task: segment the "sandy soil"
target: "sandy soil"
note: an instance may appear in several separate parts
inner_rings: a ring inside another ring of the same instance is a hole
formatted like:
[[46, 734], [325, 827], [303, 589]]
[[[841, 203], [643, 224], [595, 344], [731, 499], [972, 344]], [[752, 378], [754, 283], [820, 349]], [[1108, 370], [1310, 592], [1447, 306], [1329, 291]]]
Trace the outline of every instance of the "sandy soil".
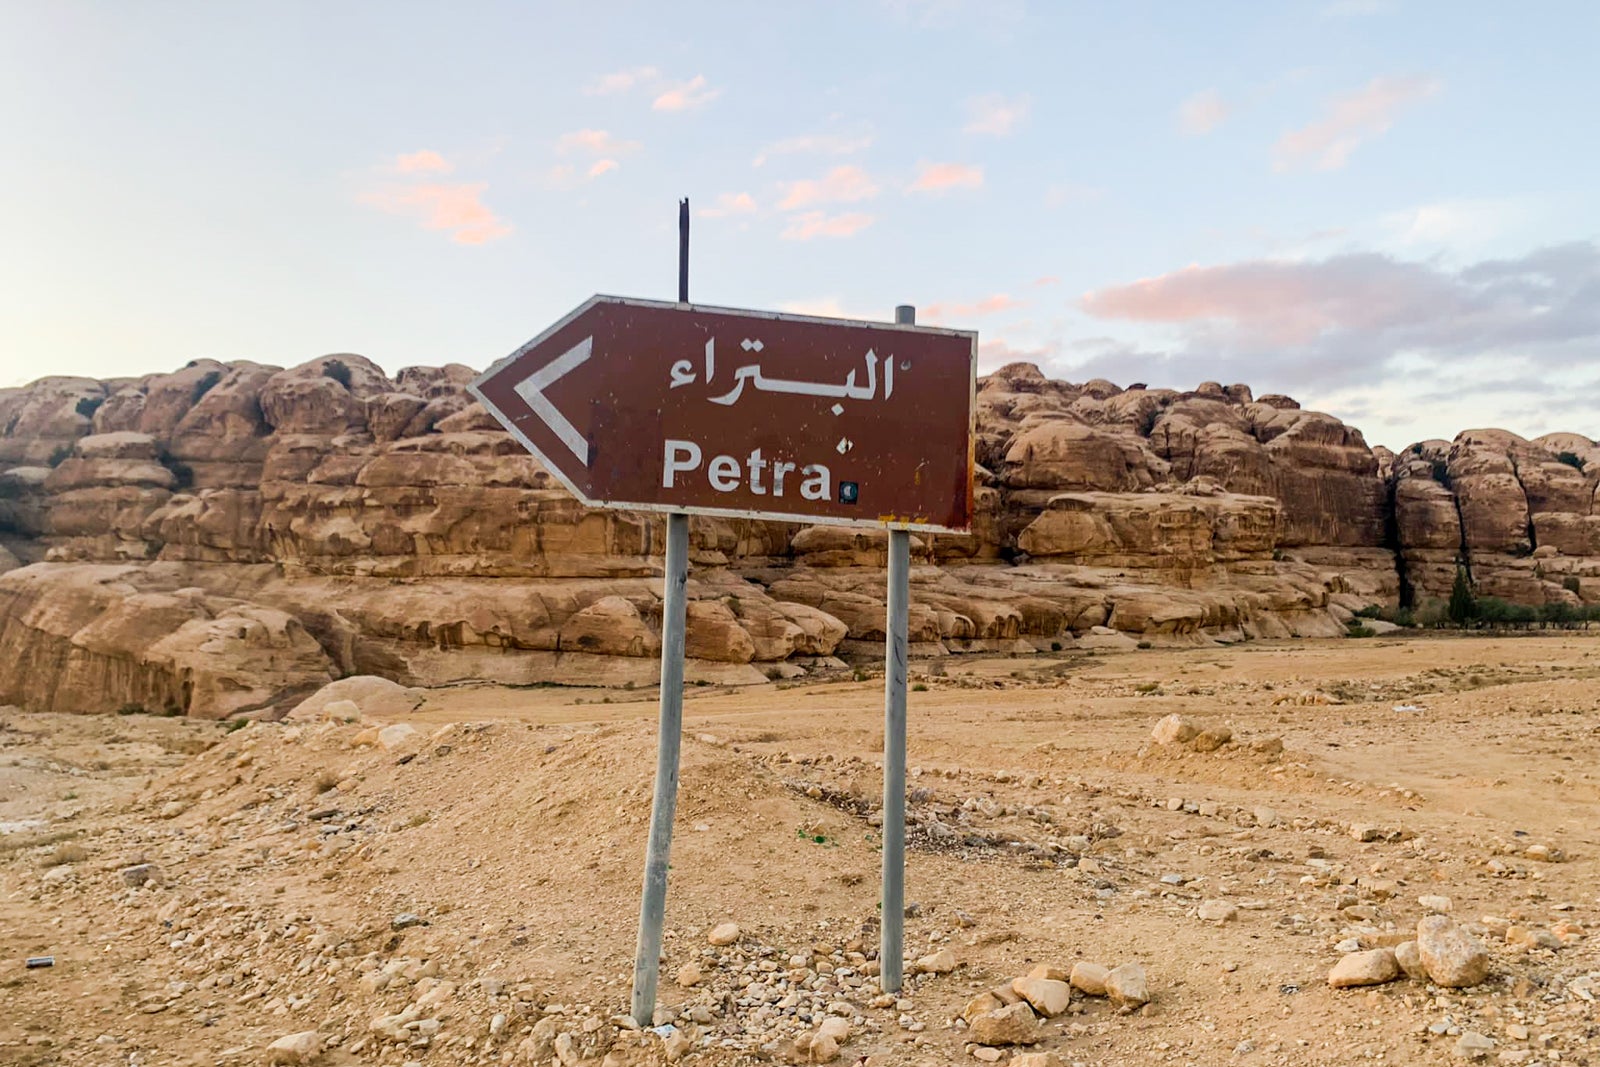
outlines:
[[[875, 1006], [882, 679], [690, 694], [659, 1004], [688, 1044], [684, 1064], [781, 1062], [830, 1010], [852, 1022], [837, 1063], [976, 1063], [961, 1009], [972, 997], [1041, 965], [1142, 963], [1153, 999], [1142, 1010], [1083, 995], [1042, 1026], [1038, 1045], [1068, 1065], [1452, 1063], [1467, 1030], [1492, 1040], [1491, 1063], [1600, 1063], [1600, 879], [1600, 635], [1520, 637], [1344, 641], [1016, 660], [956, 658], [913, 666], [907, 956], [952, 950], [954, 971], [915, 976], [900, 1003]], [[416, 733], [374, 745], [372, 722], [220, 726], [139, 717], [69, 718], [0, 710], [0, 1064], [254, 1064], [280, 1036], [317, 1030], [323, 1064], [658, 1063], [669, 1050], [613, 1020], [626, 1010], [654, 756], [654, 693], [464, 687], [436, 691], [408, 721]], [[1341, 942], [1391, 946], [1414, 932], [1424, 896], [1439, 896], [1491, 949], [1490, 979], [1463, 991], [1406, 979], [1366, 989], [1329, 989]], [[1151, 729], [1171, 712], [1234, 735], [1213, 753], [1154, 743]], [[738, 944], [712, 949], [705, 933], [725, 920], [742, 927]], [[1507, 925], [1533, 931], [1544, 947], [1507, 943]], [[1231, 918], [1201, 920], [1202, 902], [1232, 904]], [[684, 987], [673, 976], [693, 961], [704, 980]], [[54, 967], [24, 970], [23, 957], [54, 954]], [[146, 884], [123, 870], [154, 863]]]

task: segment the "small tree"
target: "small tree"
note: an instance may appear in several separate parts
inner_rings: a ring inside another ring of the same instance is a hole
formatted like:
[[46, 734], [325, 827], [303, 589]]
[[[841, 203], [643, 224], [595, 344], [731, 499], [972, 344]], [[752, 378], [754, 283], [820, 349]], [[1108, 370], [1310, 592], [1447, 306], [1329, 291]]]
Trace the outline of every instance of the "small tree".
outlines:
[[1448, 603], [1448, 617], [1455, 626], [1464, 627], [1476, 617], [1477, 611], [1476, 602], [1464, 567], [1458, 567]]

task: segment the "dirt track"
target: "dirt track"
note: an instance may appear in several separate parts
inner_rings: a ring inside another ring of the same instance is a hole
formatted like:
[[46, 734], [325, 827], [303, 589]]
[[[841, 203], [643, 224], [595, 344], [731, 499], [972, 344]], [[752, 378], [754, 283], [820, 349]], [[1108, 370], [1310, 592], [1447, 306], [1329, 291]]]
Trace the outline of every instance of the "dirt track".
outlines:
[[[907, 955], [950, 947], [958, 969], [919, 981], [907, 1007], [871, 1008], [870, 985], [811, 971], [858, 1018], [839, 1062], [972, 1062], [955, 1019], [971, 996], [1042, 964], [1142, 962], [1155, 999], [1131, 1014], [1089, 997], [1045, 1025], [1042, 1045], [1070, 1064], [1449, 1062], [1463, 1029], [1495, 1039], [1489, 1058], [1524, 1063], [1600, 1063], [1593, 995], [1600, 995], [1600, 778], [1600, 637], [1346, 641], [1018, 660], [948, 660], [914, 666], [911, 705], [912, 816]], [[260, 1064], [268, 1040], [314, 1028], [331, 1044], [322, 1064], [547, 1062], [556, 1054], [532, 1032], [545, 1015], [572, 1031], [571, 1056], [651, 1063], [661, 1050], [608, 1022], [625, 1007], [653, 758], [654, 694], [481, 688], [438, 690], [409, 721], [423, 732], [394, 751], [351, 746], [365, 724], [221, 728], [163, 720], [0, 715], [0, 841], [0, 1064]], [[684, 1063], [779, 1060], [804, 1011], [731, 1003], [712, 994], [737, 962], [865, 971], [875, 943], [881, 681], [691, 693], [661, 999], [699, 1044]], [[1437, 990], [1417, 980], [1336, 992], [1325, 983], [1341, 940], [1387, 943], [1416, 925], [1419, 895], [1447, 895], [1460, 922], [1496, 918], [1565, 934], [1562, 948], [1518, 949], [1492, 937], [1493, 977], [1468, 991]], [[1154, 744], [1150, 728], [1171, 712], [1233, 731], [1235, 742], [1208, 754]], [[390, 1042], [370, 1028], [443, 982], [455, 983], [433, 1010], [438, 1032]], [[727, 919], [745, 930], [740, 946], [709, 958], [704, 931]], [[162, 884], [131, 889], [118, 872], [138, 860], [156, 863]], [[712, 976], [693, 989], [669, 980], [691, 958]], [[1222, 923], [1196, 917], [1203, 900], [1237, 907]], [[55, 954], [55, 968], [23, 971], [22, 956]], [[392, 930], [397, 914], [414, 913], [429, 925]]]

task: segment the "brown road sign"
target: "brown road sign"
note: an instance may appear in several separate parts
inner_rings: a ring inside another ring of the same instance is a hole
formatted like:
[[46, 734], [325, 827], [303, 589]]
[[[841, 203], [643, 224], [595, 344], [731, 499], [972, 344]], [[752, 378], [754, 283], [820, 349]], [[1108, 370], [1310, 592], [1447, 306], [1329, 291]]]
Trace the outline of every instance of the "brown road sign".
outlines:
[[469, 388], [499, 420], [585, 503], [593, 506], [854, 525], [892, 525], [918, 531], [967, 531], [971, 520], [976, 333], [596, 296], [479, 377]]

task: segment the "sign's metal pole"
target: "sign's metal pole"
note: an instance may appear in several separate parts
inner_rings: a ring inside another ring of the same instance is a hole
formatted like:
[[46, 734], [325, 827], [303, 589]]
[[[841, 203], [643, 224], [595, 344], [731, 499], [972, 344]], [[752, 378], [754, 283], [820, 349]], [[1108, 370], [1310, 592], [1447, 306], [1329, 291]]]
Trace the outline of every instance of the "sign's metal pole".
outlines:
[[682, 723], [688, 535], [688, 516], [680, 512], [668, 516], [663, 607], [658, 755], [634, 970], [631, 1013], [640, 1026], [652, 1025], [656, 999], [671, 844], [678, 790]]
[[[908, 630], [910, 533], [904, 529], [889, 530], [886, 618], [884, 751], [883, 854], [880, 951], [879, 956], [881, 989], [890, 993], [901, 990], [904, 950], [904, 907]], [[895, 310], [896, 323], [911, 326], [915, 321], [915, 307], [900, 305]]]
[[[668, 516], [664, 575], [657, 767], [642, 894], [630, 1013], [641, 1028], [652, 1025], [655, 1010], [671, 844], [679, 784], [685, 656], [686, 594], [688, 563], [688, 515], [676, 511]], [[679, 250], [678, 301], [688, 303], [689, 200], [683, 197], [679, 204]]]

